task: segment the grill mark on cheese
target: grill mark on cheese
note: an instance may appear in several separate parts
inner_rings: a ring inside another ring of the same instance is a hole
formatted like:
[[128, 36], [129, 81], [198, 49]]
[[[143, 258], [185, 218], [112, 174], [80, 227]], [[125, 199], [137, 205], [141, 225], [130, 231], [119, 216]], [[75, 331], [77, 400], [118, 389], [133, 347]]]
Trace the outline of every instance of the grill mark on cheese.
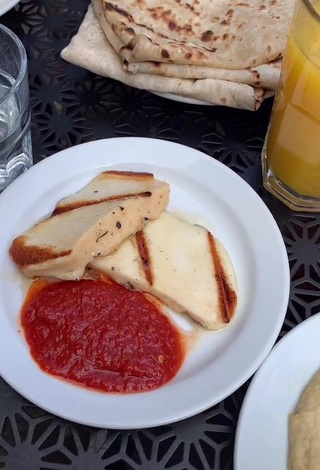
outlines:
[[153, 284], [153, 276], [151, 266], [148, 244], [143, 231], [140, 231], [135, 235], [138, 252], [141, 260], [143, 269], [146, 279], [150, 286], [154, 285]]
[[16, 238], [13, 242], [11, 247], [9, 251], [12, 258], [17, 265], [22, 269], [27, 266], [37, 263], [42, 262], [60, 257], [68, 256], [72, 252], [69, 250], [59, 252], [55, 251], [55, 247], [50, 247], [42, 248], [38, 246], [28, 245], [25, 244], [25, 237], [21, 236]]
[[215, 277], [217, 284], [218, 290], [219, 304], [221, 313], [222, 321], [225, 323], [229, 323], [233, 316], [236, 304], [237, 299], [237, 295], [236, 293], [229, 284], [223, 268], [223, 265], [220, 258], [213, 235], [208, 231], [208, 240], [213, 263], [215, 270]]
[[82, 200], [67, 204], [56, 207], [52, 214], [54, 216], [73, 210], [83, 207], [111, 201], [119, 201], [130, 198], [145, 197], [143, 198], [151, 197], [152, 193], [149, 191], [145, 191], [145, 192], [126, 194], [121, 195], [109, 196], [105, 198], [94, 200]]
[[114, 170], [116, 171], [106, 171], [102, 172], [103, 177], [104, 176], [112, 176], [124, 178], [133, 179], [138, 180], [136, 179], [143, 180], [152, 180], [154, 179], [154, 175], [152, 173], [144, 172], [123, 171], [118, 171]]

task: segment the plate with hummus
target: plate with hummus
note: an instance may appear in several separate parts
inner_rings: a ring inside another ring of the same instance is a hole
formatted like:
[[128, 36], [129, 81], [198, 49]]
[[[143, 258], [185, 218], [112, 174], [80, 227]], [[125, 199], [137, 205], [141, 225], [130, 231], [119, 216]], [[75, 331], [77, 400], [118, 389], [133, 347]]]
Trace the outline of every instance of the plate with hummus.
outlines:
[[241, 410], [236, 434], [235, 453], [234, 459], [235, 465], [235, 470], [252, 469], [267, 470], [273, 469], [282, 470], [318, 470], [320, 466], [320, 347], [319, 339], [320, 331], [320, 314], [316, 314], [293, 329], [276, 345], [255, 376], [248, 390]]
[[38, 406], [66, 419], [89, 425], [119, 429], [145, 428], [181, 420], [207, 409], [225, 398], [240, 386], [254, 373], [271, 349], [281, 328], [286, 311], [289, 293], [289, 267], [284, 243], [276, 223], [266, 206], [250, 186], [226, 166], [194, 149], [162, 140], [137, 138], [113, 138], [80, 145], [63, 151], [37, 164], [9, 186], [0, 196], [2, 227], [0, 242], [0, 354], [8, 359], [0, 363], [0, 375], [16, 390]]

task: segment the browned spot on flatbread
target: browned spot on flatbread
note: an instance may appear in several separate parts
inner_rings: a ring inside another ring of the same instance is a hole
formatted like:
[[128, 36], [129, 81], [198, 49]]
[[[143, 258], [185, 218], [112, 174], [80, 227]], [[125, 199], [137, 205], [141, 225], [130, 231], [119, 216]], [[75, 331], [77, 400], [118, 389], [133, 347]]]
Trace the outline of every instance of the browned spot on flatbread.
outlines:
[[109, 11], [115, 11], [121, 15], [127, 18], [131, 21], [133, 21], [133, 19], [131, 15], [126, 11], [118, 7], [118, 6], [108, 2], [107, 2], [105, 3], [104, 4], [104, 8]]
[[57, 252], [54, 246], [50, 247], [42, 248], [38, 246], [26, 245], [26, 236], [21, 236], [16, 238], [13, 242], [9, 251], [12, 258], [17, 265], [22, 269], [26, 267], [34, 264], [38, 264], [46, 261], [60, 257], [68, 256], [71, 252], [71, 250]]
[[[157, 20], [162, 20], [167, 23], [171, 22], [175, 23], [172, 11], [170, 9], [164, 10], [163, 6], [155, 6], [157, 7], [152, 7], [147, 9], [151, 14], [152, 17]], [[146, 26], [146, 28], [152, 31], [154, 30], [149, 26]], [[139, 26], [144, 26], [145, 28], [144, 24]]]
[[257, 70], [253, 69], [251, 71], [252, 75], [254, 75], [255, 79], [258, 80], [260, 79], [260, 74]]
[[185, 6], [187, 8], [191, 11], [193, 12], [194, 11], [194, 7], [188, 3], [186, 3]]
[[126, 27], [126, 32], [132, 35], [136, 34], [135, 33], [134, 29], [130, 27], [128, 27], [127, 29]]
[[184, 25], [185, 26], [179, 28], [179, 31], [183, 31], [189, 34], [193, 32], [192, 27], [190, 24], [188, 24]]
[[220, 24], [223, 25], [230, 25], [234, 14], [234, 10], [233, 9], [229, 9], [226, 14], [225, 18], [222, 20]]
[[216, 245], [214, 238], [210, 232], [208, 232], [208, 240], [213, 263], [215, 271], [215, 276], [217, 283], [219, 300], [219, 304], [221, 312], [222, 320], [225, 323], [229, 323], [233, 316], [236, 305], [237, 300], [237, 296], [236, 292], [232, 289], [228, 282]]
[[167, 58], [171, 57], [170, 56], [167, 50], [166, 49], [162, 49], [161, 53], [162, 57]]
[[227, 101], [225, 97], [222, 97], [220, 100], [221, 104], [224, 105], [225, 105]]
[[189, 52], [190, 53], [186, 53], [185, 56], [186, 59], [190, 59], [192, 56], [193, 55]]
[[151, 265], [150, 255], [148, 245], [148, 243], [142, 230], [135, 235], [138, 250], [142, 264], [142, 265], [144, 271], [145, 277], [150, 286], [153, 284], [153, 277]]
[[203, 32], [201, 36], [201, 40], [204, 42], [208, 42], [212, 39], [213, 35], [213, 31], [212, 30], [208, 30], [204, 32]]
[[147, 192], [133, 193], [126, 194], [111, 196], [95, 200], [76, 201], [65, 205], [57, 206], [52, 214], [54, 216], [73, 210], [80, 208], [98, 204], [111, 201], [118, 201], [123, 200], [128, 198], [139, 197], [151, 197], [152, 193], [149, 191], [145, 191]]
[[205, 57], [205, 54], [203, 52], [199, 51], [198, 50], [197, 54], [200, 59], [201, 57], [201, 59]]
[[128, 50], [131, 51], [133, 50], [133, 46], [129, 44], [130, 45], [124, 46], [123, 45], [120, 49], [120, 51]]
[[174, 31], [177, 27], [176, 23], [173, 21], [169, 21], [169, 22], [168, 26], [171, 31]]
[[262, 5], [259, 7], [259, 11], [265, 10], [266, 9], [266, 5]]

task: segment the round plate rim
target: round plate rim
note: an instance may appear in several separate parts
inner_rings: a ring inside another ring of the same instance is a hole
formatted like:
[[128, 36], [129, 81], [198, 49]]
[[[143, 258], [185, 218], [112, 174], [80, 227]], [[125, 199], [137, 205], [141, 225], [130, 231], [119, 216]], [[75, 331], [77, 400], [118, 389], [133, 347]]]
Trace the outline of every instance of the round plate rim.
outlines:
[[[103, 139], [82, 144], [63, 150], [40, 162], [22, 175], [5, 190], [0, 197], [0, 208], [16, 189], [20, 185], [44, 169], [49, 168], [56, 162], [66, 157], [76, 149], [80, 147], [87, 149], [102, 145], [117, 144], [130, 140], [138, 145], [158, 145], [175, 149], [179, 147], [181, 151], [195, 159], [211, 162], [212, 168], [217, 168], [229, 176], [227, 177], [236, 181], [257, 205], [272, 228], [272, 233], [280, 251], [279, 262], [283, 269], [284, 276], [282, 302], [279, 306], [279, 313], [268, 338], [264, 341], [263, 348], [253, 360], [249, 367], [230, 383], [228, 387], [213, 398], [182, 412], [178, 412], [173, 416], [156, 422], [151, 419], [147, 419], [136, 424], [130, 423], [126, 424], [115, 422], [104, 423], [88, 419], [80, 419], [66, 412], [62, 413], [42, 401], [36, 400], [25, 394], [23, 389], [11, 380], [5, 372], [2, 377], [16, 390], [38, 406], [47, 410], [52, 413], [75, 422], [98, 427], [107, 427], [115, 429], [145, 428], [167, 424], [184, 419], [199, 413], [214, 405], [228, 396], [241, 386], [257, 369], [270, 351], [280, 330], [286, 312], [289, 295], [290, 279], [289, 267], [284, 242], [278, 227], [272, 215], [266, 205], [250, 186], [238, 175], [222, 163], [199, 151], [189, 147], [169, 141], [149, 138], [131, 137], [114, 137], [116, 138]], [[88, 170], [93, 168], [89, 163]], [[108, 164], [115, 164], [114, 160]], [[2, 368], [0, 363], [0, 370], [3, 374]]]
[[217, 104], [209, 103], [211, 102], [204, 101], [189, 97], [172, 93], [157, 92], [153, 91], [150, 90], [150, 94], [151, 93], [162, 98], [181, 103], [194, 105], [203, 106], [218, 106]]
[[[245, 431], [245, 428], [248, 410], [251, 404], [251, 400], [255, 395], [257, 387], [258, 388], [265, 373], [268, 369], [270, 363], [284, 350], [305, 330], [309, 329], [314, 330], [314, 324], [320, 324], [320, 312], [313, 315], [294, 327], [273, 347], [271, 351], [255, 374], [249, 386], [243, 401], [239, 415], [235, 436], [234, 457], [234, 470], [242, 470], [240, 459], [242, 459], [239, 441]], [[303, 384], [304, 387], [307, 384]]]

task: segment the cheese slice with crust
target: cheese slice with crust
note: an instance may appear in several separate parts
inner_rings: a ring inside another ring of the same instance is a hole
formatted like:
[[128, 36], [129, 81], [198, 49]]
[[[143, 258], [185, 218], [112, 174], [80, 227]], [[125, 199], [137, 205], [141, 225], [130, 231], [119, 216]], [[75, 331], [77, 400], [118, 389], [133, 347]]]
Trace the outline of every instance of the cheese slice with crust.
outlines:
[[168, 204], [169, 196], [169, 185], [162, 181], [156, 180], [151, 173], [116, 172], [102, 172], [85, 187], [76, 194], [65, 198], [58, 203], [52, 215], [25, 232], [14, 240], [10, 249], [10, 254], [13, 260], [25, 275], [29, 277], [40, 276], [52, 276], [60, 279], [71, 280], [79, 279], [82, 275], [86, 266], [94, 257], [107, 255], [118, 248], [124, 240], [142, 229], [147, 221], [158, 217]]
[[124, 242], [115, 253], [105, 257], [96, 258], [88, 265], [94, 269], [108, 275], [116, 281], [120, 283], [154, 295], [176, 311], [185, 313], [209, 330], [218, 330], [226, 326], [232, 320], [237, 304], [237, 282], [233, 266], [229, 256], [221, 242], [214, 237], [206, 228], [188, 223], [167, 213], [163, 212], [157, 220], [149, 221], [142, 231]]

